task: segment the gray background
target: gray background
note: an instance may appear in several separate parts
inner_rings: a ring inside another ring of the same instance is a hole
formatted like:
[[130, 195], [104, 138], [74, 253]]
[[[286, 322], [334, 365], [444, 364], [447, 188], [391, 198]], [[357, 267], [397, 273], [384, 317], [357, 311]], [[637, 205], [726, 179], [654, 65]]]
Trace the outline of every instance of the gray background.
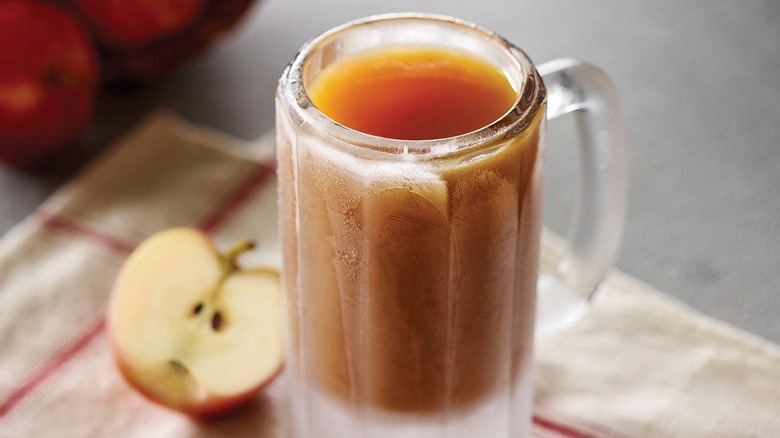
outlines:
[[[364, 0], [267, 0], [255, 8], [231, 37], [169, 79], [132, 96], [102, 98], [97, 122], [85, 143], [58, 162], [34, 174], [0, 168], [0, 235], [8, 231], [72, 174], [155, 107], [169, 107], [192, 121], [212, 126], [248, 140], [273, 127], [273, 94], [277, 76], [302, 43], [328, 28], [348, 20], [380, 12], [421, 11], [455, 15], [494, 30], [520, 45], [538, 63], [567, 55], [589, 60], [605, 69], [618, 87], [628, 138], [631, 182], [628, 227], [617, 266], [708, 314], [780, 343], [780, 64], [780, 2], [775, 0], [601, 1], [420, 1], [372, 2]], [[551, 229], [564, 231], [577, 172], [571, 121], [561, 120], [550, 124], [545, 218]]]

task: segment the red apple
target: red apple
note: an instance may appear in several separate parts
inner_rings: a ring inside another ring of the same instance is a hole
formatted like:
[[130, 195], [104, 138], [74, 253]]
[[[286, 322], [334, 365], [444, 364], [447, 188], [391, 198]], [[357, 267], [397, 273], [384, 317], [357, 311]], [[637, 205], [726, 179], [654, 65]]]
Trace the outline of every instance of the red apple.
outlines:
[[202, 11], [206, 0], [72, 0], [71, 2], [77, 9], [94, 31], [99, 41], [105, 46], [115, 48], [126, 48], [147, 45], [156, 40], [176, 33], [193, 23]]
[[238, 407], [250, 400], [281, 371], [284, 358], [284, 314], [279, 272], [269, 269], [241, 269], [236, 261], [237, 256], [253, 246], [247, 242], [240, 243], [225, 255], [220, 254], [207, 236], [195, 229], [176, 228], [156, 234], [144, 242], [131, 254], [118, 275], [108, 312], [108, 333], [114, 356], [122, 374], [130, 384], [151, 400], [195, 417], [212, 417]]
[[255, 0], [61, 0], [68, 2], [83, 18], [94, 31], [100, 50], [105, 76], [109, 84], [135, 83], [144, 82], [165, 76], [196, 54], [204, 50], [235, 24]]
[[31, 165], [76, 143], [83, 135], [93, 114], [99, 77], [97, 58], [86, 31], [79, 22], [59, 6], [36, 0], [0, 0], [0, 161], [23, 166]]

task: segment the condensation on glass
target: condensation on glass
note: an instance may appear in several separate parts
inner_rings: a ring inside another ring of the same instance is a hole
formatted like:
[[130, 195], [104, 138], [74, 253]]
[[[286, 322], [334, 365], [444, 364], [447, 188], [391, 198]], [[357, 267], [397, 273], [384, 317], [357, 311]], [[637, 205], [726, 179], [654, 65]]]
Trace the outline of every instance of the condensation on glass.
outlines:
[[[548, 280], [555, 291], [569, 293], [582, 303], [591, 296], [614, 256], [622, 227], [626, 179], [621, 137], [610, 87], [599, 89], [600, 72], [585, 64], [565, 60], [549, 67], [550, 110], [542, 78], [524, 53], [495, 34], [453, 18], [427, 15], [397, 14], [370, 17], [335, 28], [305, 45], [282, 75], [277, 94], [277, 141], [279, 165], [280, 220], [291, 335], [287, 371], [290, 387], [293, 436], [300, 438], [522, 437], [528, 435], [532, 405], [532, 351], [536, 309], [545, 117], [581, 110], [582, 155], [591, 155], [583, 161], [583, 186], [568, 251]], [[401, 45], [449, 47], [481, 57], [501, 70], [519, 93], [515, 106], [499, 120], [477, 131], [445, 139], [414, 141], [394, 140], [363, 134], [332, 122], [311, 104], [305, 88], [325, 67], [359, 52]], [[602, 108], [587, 107], [597, 99]]]

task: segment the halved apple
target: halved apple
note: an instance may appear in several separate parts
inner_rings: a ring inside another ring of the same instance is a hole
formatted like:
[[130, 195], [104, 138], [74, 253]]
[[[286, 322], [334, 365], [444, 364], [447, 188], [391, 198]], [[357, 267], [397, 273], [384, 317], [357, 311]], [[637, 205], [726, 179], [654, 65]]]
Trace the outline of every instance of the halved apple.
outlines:
[[284, 359], [284, 315], [279, 273], [271, 269], [241, 269], [236, 261], [237, 257], [254, 246], [251, 242], [241, 242], [226, 254], [221, 254], [206, 235], [195, 229], [175, 228], [154, 235], [140, 245], [130, 256], [119, 273], [108, 312], [109, 337], [119, 369], [128, 382], [151, 400], [195, 417], [214, 416], [235, 408], [250, 400], [281, 371]]

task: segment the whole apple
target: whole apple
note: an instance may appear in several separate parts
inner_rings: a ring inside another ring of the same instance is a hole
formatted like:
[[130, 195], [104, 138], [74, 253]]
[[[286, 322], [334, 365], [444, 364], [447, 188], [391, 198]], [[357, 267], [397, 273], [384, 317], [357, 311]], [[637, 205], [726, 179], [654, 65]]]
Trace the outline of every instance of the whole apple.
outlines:
[[0, 0], [0, 162], [25, 167], [32, 166], [74, 144], [80, 139], [87, 128], [93, 113], [99, 80], [98, 61], [87, 32], [80, 22], [60, 6], [36, 0]]
[[102, 46], [119, 50], [147, 45], [154, 42], [177, 33], [194, 23], [199, 15], [203, 11], [206, 0], [71, 0], [70, 2], [83, 17], [85, 21], [93, 30], [98, 40]]
[[235, 24], [248, 9], [255, 0], [60, 0], [67, 2], [93, 32], [99, 48], [105, 77], [108, 85], [145, 82], [165, 76], [183, 63], [205, 49]]

